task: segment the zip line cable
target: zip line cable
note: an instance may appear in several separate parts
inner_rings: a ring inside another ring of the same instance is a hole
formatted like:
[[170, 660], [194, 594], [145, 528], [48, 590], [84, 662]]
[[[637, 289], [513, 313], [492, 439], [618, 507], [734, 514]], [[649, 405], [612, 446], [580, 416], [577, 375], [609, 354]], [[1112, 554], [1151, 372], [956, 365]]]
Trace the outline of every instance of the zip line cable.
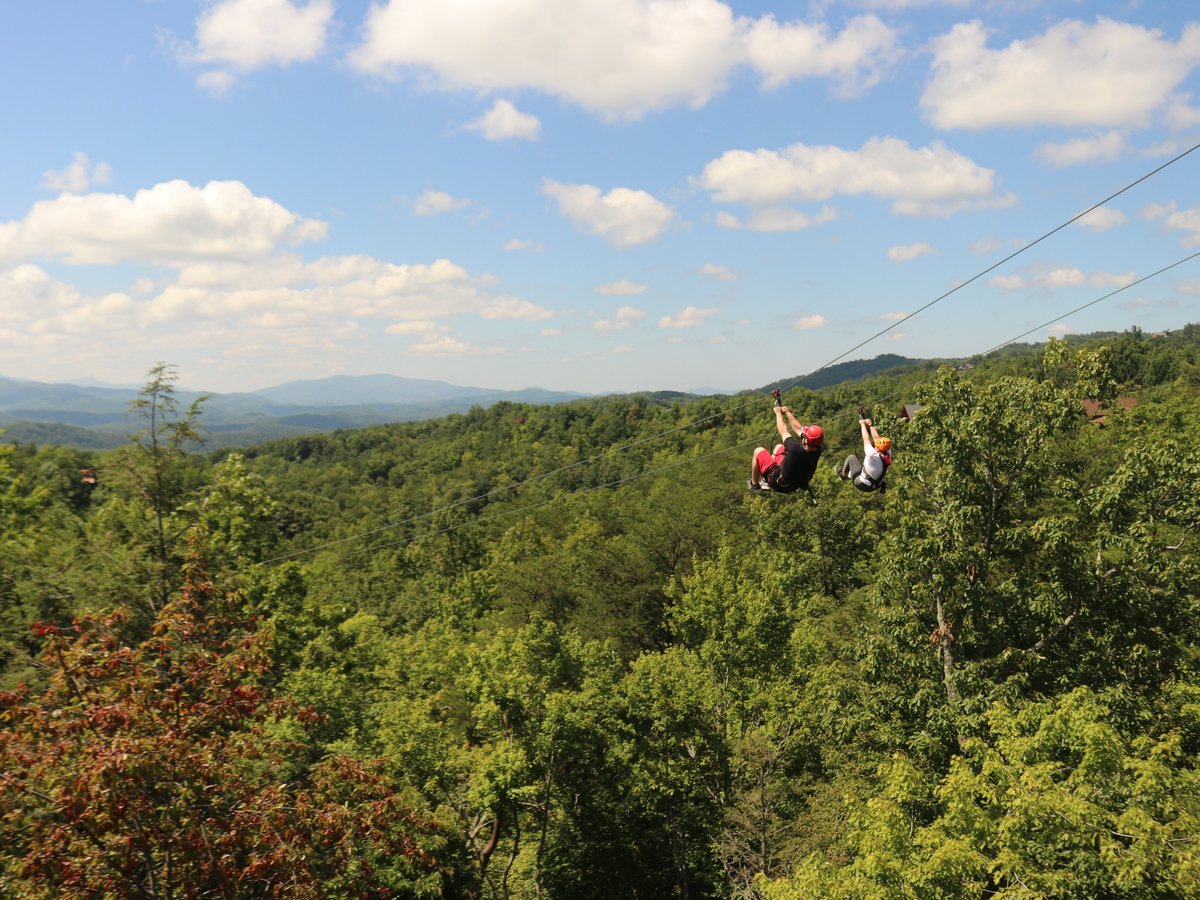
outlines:
[[[1200, 250], [1112, 291], [973, 356], [960, 358], [964, 361], [981, 359], [1031, 334], [1103, 301], [1200, 256]], [[645, 477], [698, 461], [736, 451], [757, 443], [756, 439], [684, 459], [602, 484], [569, 492], [570, 497], [617, 486]], [[508, 516], [530, 511], [550, 504], [560, 499], [560, 494], [516, 509], [507, 510], [424, 533], [421, 538], [430, 538], [464, 528], [479, 525]], [[408, 540], [397, 540], [365, 547], [345, 556], [391, 548], [412, 541]], [[874, 404], [882, 403], [899, 396], [895, 394], [875, 399]], [[909, 389], [931, 381], [934, 375], [914, 382]], [[849, 415], [845, 414], [832, 418], [835, 422]]]
[[[461, 499], [401, 521], [386, 523], [377, 528], [262, 561], [260, 565], [273, 564], [414, 523], [460, 506], [490, 498], [494, 496], [598, 461], [641, 445], [747, 408], [759, 401], [755, 400], [720, 410], [712, 414], [605, 451], [572, 463], [487, 492], [483, 494]], [[1167, 168], [1200, 148], [1197, 143], [1030, 242], [869, 337], [781, 389], [790, 390], [949, 297], [1062, 230]], [[1125, 289], [1121, 288], [1078, 309], [1084, 309]], [[989, 353], [1045, 326], [1038, 327], [987, 352]], [[1167, 269], [1162, 269], [1126, 286], [1131, 287]], [[1165, 268], [1171, 268], [1193, 258], [1194, 255]], [[1051, 324], [1079, 310], [1075, 310], [1046, 324]], [[655, 470], [650, 470], [644, 474], [652, 474]]]
[[787, 390], [797, 386], [807, 379], [841, 360], [955, 293], [993, 271], [1028, 250], [1165, 169], [1200, 148], [1199, 142], [1171, 159], [1032, 241], [1026, 244], [967, 280], [959, 284], [900, 319], [877, 332], [850, 349], [782, 389]]
[[[485, 499], [493, 494], [519, 487], [601, 458], [602, 454], [476, 497], [468, 498], [395, 523], [292, 553], [263, 560], [255, 565], [266, 565], [290, 559], [421, 521], [436, 514], [475, 500]], [[981, 359], [1033, 333], [1069, 317], [1199, 257], [1200, 250], [1103, 295], [972, 356], [960, 358], [961, 362]], [[758, 443], [758, 438], [680, 460], [597, 485], [568, 492], [568, 496], [580, 495], [618, 486], [695, 462], [737, 451]], [[477, 517], [471, 521], [458, 523], [423, 533], [420, 537], [425, 539], [541, 508], [561, 499], [562, 495], [557, 494], [549, 498], [514, 509]], [[341, 558], [383, 550], [411, 542], [415, 537], [371, 545], [345, 554]], [[673, 429], [627, 445], [629, 447], [681, 429]], [[898, 393], [874, 399], [871, 404], [883, 403], [895, 398]], [[906, 391], [932, 380], [934, 375], [914, 382]], [[833, 422], [849, 417], [849, 413], [833, 417]]]

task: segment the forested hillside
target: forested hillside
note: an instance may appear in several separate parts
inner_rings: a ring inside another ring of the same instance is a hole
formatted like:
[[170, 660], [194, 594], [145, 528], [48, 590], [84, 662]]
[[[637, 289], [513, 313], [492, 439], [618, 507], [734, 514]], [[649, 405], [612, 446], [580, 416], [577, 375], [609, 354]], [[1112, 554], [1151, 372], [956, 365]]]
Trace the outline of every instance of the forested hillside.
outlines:
[[[752, 448], [776, 441], [767, 396], [678, 400], [648, 394], [539, 407], [505, 403], [463, 414], [210, 453], [195, 442], [205, 409], [176, 404], [170, 367], [155, 368], [131, 414], [139, 437], [115, 452], [0, 444], [0, 897], [975, 898], [1200, 898], [1200, 495], [1200, 326], [1159, 338], [1132, 331], [1101, 342], [1011, 348], [968, 369], [903, 368], [822, 390], [784, 390], [797, 417], [825, 426], [827, 450], [808, 496], [755, 495], [745, 489]], [[834, 477], [832, 465], [859, 451], [857, 404], [865, 404], [895, 447], [886, 493], [861, 493]], [[895, 417], [905, 403], [922, 408], [910, 422]], [[1086, 412], [1083, 399], [1099, 400], [1103, 422]]]

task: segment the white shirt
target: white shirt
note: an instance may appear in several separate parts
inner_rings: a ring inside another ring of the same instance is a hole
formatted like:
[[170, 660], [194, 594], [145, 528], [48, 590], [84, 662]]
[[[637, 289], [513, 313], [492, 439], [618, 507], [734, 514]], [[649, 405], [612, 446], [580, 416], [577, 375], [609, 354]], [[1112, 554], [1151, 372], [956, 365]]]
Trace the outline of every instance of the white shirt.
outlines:
[[885, 470], [883, 455], [870, 443], [865, 442], [863, 468], [862, 473], [854, 479], [855, 483], [867, 487], [873, 487], [875, 482], [882, 478]]

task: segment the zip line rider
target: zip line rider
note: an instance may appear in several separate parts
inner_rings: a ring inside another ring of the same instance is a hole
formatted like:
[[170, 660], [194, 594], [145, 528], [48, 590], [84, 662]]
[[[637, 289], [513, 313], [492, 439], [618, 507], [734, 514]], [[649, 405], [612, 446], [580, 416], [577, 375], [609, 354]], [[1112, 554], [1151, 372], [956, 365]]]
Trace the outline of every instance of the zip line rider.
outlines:
[[865, 416], [863, 406], [858, 406], [860, 427], [864, 451], [864, 458], [861, 462], [856, 455], [850, 454], [842, 465], [834, 467], [834, 472], [840, 479], [852, 481], [857, 489], [864, 491], [883, 491], [886, 487], [885, 480], [886, 472], [892, 461], [891, 450], [892, 443], [890, 439], [879, 434], [871, 419]]
[[821, 427], [816, 425], [802, 425], [788, 407], [782, 405], [778, 388], [772, 391], [776, 427], [782, 442], [770, 452], [764, 447], [756, 447], [752, 459], [751, 472], [748, 488], [752, 491], [771, 490], [782, 494], [808, 488], [810, 479], [815, 471], [823, 448], [824, 433]]

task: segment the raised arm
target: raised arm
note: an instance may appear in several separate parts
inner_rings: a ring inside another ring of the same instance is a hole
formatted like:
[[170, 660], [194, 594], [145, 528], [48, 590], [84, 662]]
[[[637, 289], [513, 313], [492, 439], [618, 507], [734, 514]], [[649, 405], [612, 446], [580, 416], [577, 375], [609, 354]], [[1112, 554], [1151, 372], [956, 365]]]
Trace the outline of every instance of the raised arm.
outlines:
[[874, 429], [870, 419], [864, 418], [860, 418], [860, 429], [865, 453], [869, 452], [873, 445], [873, 438], [872, 434]]
[[778, 416], [780, 409], [786, 416], [796, 437], [801, 437], [802, 424], [796, 418], [789, 408], [785, 406], [777, 409], [777, 420], [781, 428], [781, 435], [788, 436], [786, 429], [782, 426], [782, 421]]
[[784, 419], [785, 412], [790, 419], [791, 414], [787, 407], [777, 406], [774, 409], [777, 430], [780, 436], [781, 441], [785, 441], [790, 435]]

